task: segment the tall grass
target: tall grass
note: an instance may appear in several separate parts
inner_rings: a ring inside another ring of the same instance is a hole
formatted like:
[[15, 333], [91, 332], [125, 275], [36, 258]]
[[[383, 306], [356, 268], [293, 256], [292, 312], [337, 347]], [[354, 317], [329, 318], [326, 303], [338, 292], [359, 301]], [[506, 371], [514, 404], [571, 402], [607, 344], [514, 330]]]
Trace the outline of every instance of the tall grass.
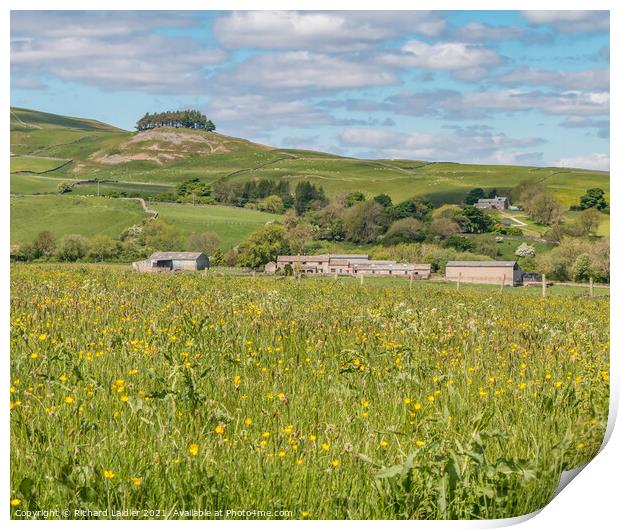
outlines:
[[598, 450], [606, 424], [609, 384], [609, 300], [557, 296], [549, 299], [475, 291], [400, 285], [358, 284], [330, 281], [188, 275], [134, 275], [114, 268], [14, 266], [11, 279], [11, 491], [14, 517], [16, 509], [152, 509], [138, 517], [192, 517], [181, 510], [289, 510], [291, 518], [490, 518], [516, 516], [543, 507], [555, 490], [560, 472], [587, 462]]

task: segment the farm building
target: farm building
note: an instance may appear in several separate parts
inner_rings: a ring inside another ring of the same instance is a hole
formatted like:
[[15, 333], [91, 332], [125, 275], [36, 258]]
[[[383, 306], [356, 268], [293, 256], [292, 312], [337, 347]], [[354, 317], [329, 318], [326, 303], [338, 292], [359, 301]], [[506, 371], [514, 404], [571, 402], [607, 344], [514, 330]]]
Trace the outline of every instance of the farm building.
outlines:
[[393, 261], [384, 261], [370, 260], [368, 254], [334, 254], [332, 255], [296, 256], [279, 256], [276, 263], [270, 262], [265, 268], [265, 272], [272, 273], [278, 270], [282, 270], [288, 265], [296, 272], [307, 274], [378, 275], [388, 275], [412, 277], [419, 279], [430, 279], [430, 264], [400, 264]]
[[271, 261], [266, 264], [264, 268], [264, 272], [268, 274], [273, 274], [275, 273], [277, 269], [277, 265], [276, 262]]
[[166, 271], [189, 270], [199, 271], [209, 267], [209, 262], [208, 258], [204, 253], [196, 252], [155, 252], [146, 260], [132, 263], [132, 269], [142, 272], [161, 272]]
[[493, 208], [499, 210], [505, 210], [509, 208], [509, 202], [507, 197], [496, 197], [494, 198], [484, 199], [480, 199], [473, 205], [477, 208], [482, 209], [488, 209]]
[[292, 267], [294, 271], [307, 274], [318, 274], [328, 272], [329, 255], [299, 255], [295, 256], [278, 256], [277, 261], [277, 269], [284, 269], [288, 264]]
[[393, 261], [369, 261], [366, 263], [358, 263], [353, 266], [353, 273], [357, 275], [387, 275], [412, 277], [415, 279], [429, 279], [431, 270], [430, 264], [417, 264], [397, 263]]
[[459, 281], [466, 283], [509, 285], [515, 286], [522, 285], [522, 273], [516, 261], [449, 261], [446, 266], [446, 280]]

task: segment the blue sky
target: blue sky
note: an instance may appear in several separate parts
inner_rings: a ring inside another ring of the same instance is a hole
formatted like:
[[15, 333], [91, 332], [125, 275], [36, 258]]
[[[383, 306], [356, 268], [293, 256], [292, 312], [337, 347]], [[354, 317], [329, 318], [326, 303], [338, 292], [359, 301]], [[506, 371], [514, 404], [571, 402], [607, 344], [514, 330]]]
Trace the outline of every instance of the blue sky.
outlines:
[[281, 147], [307, 148], [361, 157], [533, 165], [549, 165], [609, 169], [609, 12], [593, 11], [512, 11], [260, 12], [58, 12], [14, 11], [11, 15], [11, 105], [97, 119], [130, 130], [144, 112], [193, 107], [204, 111], [216, 124], [219, 132]]

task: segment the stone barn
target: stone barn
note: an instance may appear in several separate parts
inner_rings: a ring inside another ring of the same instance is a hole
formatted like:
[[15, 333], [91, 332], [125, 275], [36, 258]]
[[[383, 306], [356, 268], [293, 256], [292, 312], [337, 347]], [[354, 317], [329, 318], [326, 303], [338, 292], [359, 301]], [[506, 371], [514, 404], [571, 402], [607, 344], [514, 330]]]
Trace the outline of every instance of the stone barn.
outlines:
[[446, 266], [446, 280], [459, 281], [466, 283], [491, 284], [514, 286], [522, 285], [522, 273], [516, 261], [449, 261]]
[[154, 252], [146, 261], [153, 272], [159, 271], [190, 270], [199, 271], [209, 267], [209, 259], [204, 253], [198, 252]]

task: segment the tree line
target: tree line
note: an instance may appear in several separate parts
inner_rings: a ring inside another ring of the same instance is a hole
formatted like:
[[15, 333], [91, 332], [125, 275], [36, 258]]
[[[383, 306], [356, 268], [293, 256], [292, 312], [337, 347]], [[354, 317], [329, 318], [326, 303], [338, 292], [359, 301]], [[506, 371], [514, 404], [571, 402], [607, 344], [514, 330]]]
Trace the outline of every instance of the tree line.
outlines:
[[67, 234], [57, 239], [48, 230], [40, 231], [32, 241], [19, 244], [12, 244], [10, 250], [11, 260], [24, 262], [35, 261], [87, 262], [127, 262], [143, 259], [156, 251], [188, 251], [203, 252], [208, 255], [213, 265], [222, 264], [224, 257], [219, 236], [214, 231], [194, 232], [185, 237], [181, 234], [177, 227], [156, 219], [149, 219], [127, 228], [116, 238], [101, 234], [89, 238], [79, 234]]
[[209, 131], [215, 131], [216, 128], [213, 122], [198, 110], [185, 109], [187, 110], [168, 111], [156, 113], [147, 113], [137, 121], [135, 128], [140, 131], [162, 127], [186, 128], [199, 129]]

